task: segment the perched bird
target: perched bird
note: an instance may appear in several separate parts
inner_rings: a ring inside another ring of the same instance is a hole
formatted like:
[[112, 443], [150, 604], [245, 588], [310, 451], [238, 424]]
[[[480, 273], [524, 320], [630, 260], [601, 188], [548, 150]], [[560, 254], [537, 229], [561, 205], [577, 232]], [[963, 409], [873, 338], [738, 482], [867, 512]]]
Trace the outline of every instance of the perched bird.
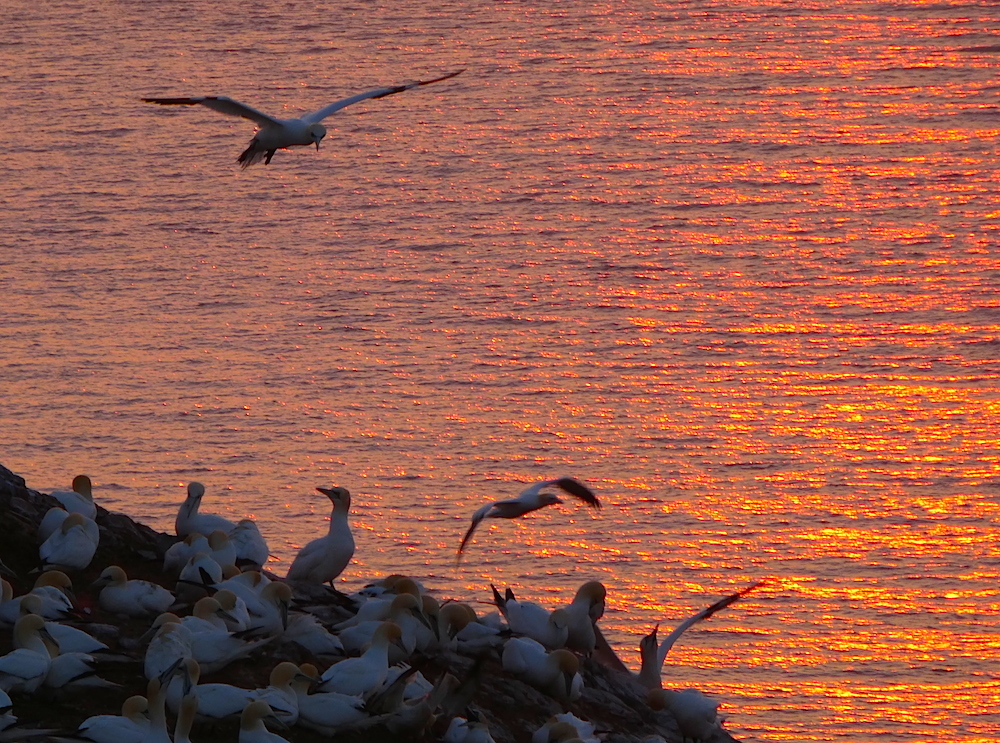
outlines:
[[269, 548], [256, 523], [251, 519], [241, 519], [230, 532], [228, 536], [236, 552], [236, 564], [241, 567], [247, 566], [259, 569], [267, 562], [270, 556]]
[[351, 499], [349, 491], [342, 487], [316, 488], [332, 501], [329, 531], [326, 536], [311, 541], [300, 550], [289, 569], [287, 576], [287, 580], [317, 583], [329, 583], [333, 588], [333, 582], [349, 564], [354, 553], [355, 545], [348, 518]]
[[93, 500], [91, 479], [86, 475], [78, 475], [73, 479], [70, 491], [53, 491], [50, 495], [61, 503], [63, 508], [70, 513], [79, 513], [90, 519], [96, 519], [97, 510]]
[[567, 477], [537, 482], [524, 490], [516, 498], [498, 501], [483, 506], [473, 514], [471, 524], [463, 538], [458, 550], [458, 559], [478, 526], [484, 519], [491, 518], [513, 519], [550, 505], [562, 503], [561, 499], [553, 493], [546, 491], [546, 488], [555, 487], [596, 509], [601, 507], [599, 500], [589, 488], [577, 480]]
[[566, 701], [573, 701], [579, 698], [582, 693], [583, 682], [579, 672], [579, 661], [576, 655], [566, 649], [557, 649], [549, 652], [539, 643], [528, 638], [512, 638], [505, 643], [502, 653], [502, 665], [505, 670], [550, 696]]
[[443, 737], [443, 743], [495, 743], [486, 724], [479, 720], [453, 717]]
[[38, 614], [48, 620], [59, 620], [67, 618], [75, 612], [71, 579], [63, 572], [58, 570], [49, 570], [39, 576], [29, 594], [14, 598], [10, 596], [10, 584], [3, 580], [3, 600], [0, 604], [0, 623], [9, 626], [15, 624], [24, 613], [21, 605], [27, 595], [36, 596], [41, 603], [31, 609], [30, 613]]
[[708, 619], [719, 611], [728, 607], [761, 585], [761, 581], [728, 596], [699, 611], [679, 624], [663, 641], [658, 644], [657, 635], [659, 625], [655, 626], [650, 634], [644, 636], [640, 642], [640, 652], [641, 664], [638, 680], [648, 689], [661, 689], [661, 672], [662, 666], [671, 648], [684, 632], [695, 624]]
[[247, 705], [256, 699], [256, 691], [222, 683], [212, 683], [200, 684], [201, 669], [197, 661], [189, 657], [180, 665], [179, 672], [170, 679], [166, 686], [165, 692], [167, 708], [176, 713], [181, 709], [184, 697], [191, 695], [198, 699], [197, 718], [202, 721], [215, 722], [238, 716]]
[[216, 530], [221, 530], [227, 534], [235, 528], [235, 524], [221, 516], [214, 514], [205, 514], [199, 513], [199, 508], [205, 492], [205, 486], [199, 482], [191, 482], [187, 489], [187, 497], [180, 507], [175, 520], [175, 530], [178, 536], [184, 538], [194, 531], [207, 536]]
[[69, 516], [69, 511], [61, 507], [57, 506], [49, 509], [43, 517], [38, 528], [38, 538], [42, 542], [48, 539], [54, 532], [58, 530], [63, 522]]
[[207, 537], [199, 532], [190, 532], [180, 541], [172, 545], [165, 553], [163, 565], [164, 572], [173, 575], [177, 575], [194, 555], [201, 553], [209, 554], [211, 550]]
[[156, 616], [168, 610], [175, 601], [174, 595], [167, 589], [155, 583], [142, 580], [129, 580], [123, 569], [113, 565], [105, 569], [91, 587], [100, 590], [98, 601], [102, 609], [112, 613], [131, 617]]
[[198, 698], [192, 694], [188, 694], [182, 700], [176, 719], [173, 739], [173, 743], [190, 743], [190, 734], [196, 715], [199, 703]]
[[17, 722], [17, 717], [12, 713], [13, 707], [12, 701], [6, 692], [0, 690], [0, 731], [3, 731]]
[[565, 609], [569, 617], [569, 635], [566, 647], [589, 656], [594, 651], [597, 643], [595, 624], [603, 615], [605, 609], [606, 591], [604, 585], [597, 581], [589, 581], [579, 588], [573, 600]]
[[322, 674], [318, 687], [320, 691], [363, 697], [378, 690], [385, 681], [389, 666], [388, 652], [390, 643], [397, 642], [402, 638], [402, 632], [399, 626], [392, 622], [384, 622], [374, 634], [369, 648], [360, 657], [348, 658], [332, 665]]
[[76, 511], [67, 515], [60, 525], [39, 547], [39, 554], [43, 569], [82, 570], [90, 565], [99, 544], [99, 528], [93, 520]]
[[563, 713], [552, 717], [542, 726], [533, 733], [531, 743], [559, 743], [563, 741], [577, 740], [583, 743], [600, 743], [600, 740], [596, 734], [594, 725], [588, 721], [582, 720], [571, 713]]
[[320, 142], [328, 132], [321, 121], [337, 111], [360, 101], [385, 97], [417, 87], [442, 81], [460, 74], [462, 70], [435, 79], [370, 90], [340, 100], [299, 118], [287, 119], [277, 119], [244, 104], [224, 96], [183, 97], [177, 98], [142, 98], [144, 102], [162, 105], [201, 105], [223, 114], [245, 118], [255, 122], [259, 128], [247, 147], [237, 160], [244, 168], [264, 160], [265, 165], [269, 164], [277, 149], [284, 149], [294, 146], [315, 146], [318, 152]]
[[141, 743], [147, 731], [149, 721], [145, 714], [148, 708], [146, 696], [134, 695], [125, 700], [121, 709], [121, 715], [99, 715], [90, 717], [80, 724], [74, 736], [98, 743]]
[[697, 689], [687, 689], [680, 691], [661, 689], [651, 689], [648, 696], [648, 702], [654, 710], [668, 709], [676, 720], [681, 737], [685, 740], [699, 741], [711, 741], [721, 727], [721, 720], [718, 715], [716, 703]]
[[238, 743], [288, 743], [285, 739], [278, 735], [267, 730], [263, 721], [267, 719], [277, 719], [267, 702], [257, 700], [249, 704], [242, 710]]
[[299, 681], [314, 683], [317, 679], [313, 676], [306, 676], [296, 664], [286, 661], [274, 666], [269, 676], [269, 684], [266, 688], [258, 689], [254, 692], [256, 699], [267, 702], [276, 718], [283, 724], [290, 727], [296, 724], [299, 715], [297, 694], [293, 684]]
[[[334, 735], [346, 727], [368, 719], [364, 700], [359, 697], [334, 692], [308, 693], [310, 682], [298, 679], [292, 682], [292, 686], [296, 693], [299, 714], [298, 725], [315, 731], [329, 737]], [[300, 668], [303, 678], [316, 677], [317, 669], [310, 664], [304, 664]]]
[[59, 652], [57, 646], [44, 627], [44, 618], [34, 614], [29, 614], [19, 618], [14, 627], [14, 641], [15, 649], [0, 658], [0, 690], [5, 692], [18, 691], [30, 693], [36, 691], [44, 682], [51, 663], [51, 654]]
[[[107, 645], [81, 629], [58, 622], [46, 621], [44, 626], [58, 646], [60, 652], [65, 653], [77, 652], [82, 653], [91, 653], [105, 651], [109, 649]], [[19, 598], [22, 616], [29, 614], [42, 614], [42, 600], [37, 594], [29, 593]]]
[[382, 628], [386, 620], [399, 627], [400, 637], [393, 641], [389, 649], [389, 659], [391, 664], [403, 660], [418, 649], [425, 649], [432, 640], [433, 635], [429, 621], [423, 613], [421, 602], [410, 594], [405, 593], [395, 596], [384, 620], [370, 620], [339, 631], [338, 636], [345, 650], [350, 653], [362, 651], [374, 638]]
[[51, 662], [44, 681], [45, 686], [54, 689], [65, 689], [85, 687], [119, 688], [118, 684], [106, 680], [97, 676], [95, 666], [97, 661], [92, 655], [80, 652], [63, 652], [56, 650], [57, 654], [53, 655], [53, 651], [50, 647]]
[[509, 628], [514, 634], [526, 636], [537, 641], [549, 649], [565, 647], [569, 638], [570, 615], [565, 609], [557, 609], [551, 612], [535, 603], [526, 601], [518, 601], [509, 587], [505, 590], [505, 596], [501, 596], [496, 588], [491, 584], [496, 606], [507, 622]]

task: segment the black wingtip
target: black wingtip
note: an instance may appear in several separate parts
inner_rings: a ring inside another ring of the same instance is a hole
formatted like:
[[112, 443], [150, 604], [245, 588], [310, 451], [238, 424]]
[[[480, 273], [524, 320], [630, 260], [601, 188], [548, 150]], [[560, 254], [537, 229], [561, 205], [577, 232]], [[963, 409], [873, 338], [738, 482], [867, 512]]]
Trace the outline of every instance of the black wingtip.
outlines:
[[592, 508], [600, 509], [601, 505], [593, 491], [581, 482], [573, 478], [567, 477], [563, 477], [555, 481], [555, 485], [567, 493], [583, 501]]

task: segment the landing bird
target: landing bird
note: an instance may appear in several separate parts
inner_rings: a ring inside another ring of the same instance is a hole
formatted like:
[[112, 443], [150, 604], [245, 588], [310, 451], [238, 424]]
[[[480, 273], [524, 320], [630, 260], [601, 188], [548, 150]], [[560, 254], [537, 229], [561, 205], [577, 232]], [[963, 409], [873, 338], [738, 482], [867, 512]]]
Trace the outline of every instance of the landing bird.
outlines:
[[584, 502], [592, 508], [599, 509], [601, 505], [593, 492], [587, 486], [572, 478], [564, 477], [556, 479], [537, 482], [521, 492], [517, 498], [498, 501], [482, 507], [473, 514], [471, 525], [463, 538], [458, 551], [458, 559], [480, 523], [487, 518], [498, 518], [513, 519], [550, 505], [563, 503], [556, 495], [550, 492], [545, 492], [545, 488], [554, 486]]
[[642, 638], [640, 645], [641, 668], [637, 679], [648, 689], [661, 689], [661, 672], [662, 666], [671, 648], [684, 632], [695, 624], [710, 618], [717, 612], [728, 607], [763, 584], [763, 580], [729, 595], [696, 613], [682, 622], [659, 644], [657, 636], [659, 625], [656, 625], [650, 634]]
[[237, 160], [244, 169], [263, 159], [265, 165], [269, 164], [277, 149], [315, 145], [318, 152], [320, 142], [327, 132], [321, 121], [337, 111], [360, 101], [385, 97], [417, 87], [427, 85], [454, 77], [465, 70], [460, 70], [435, 79], [370, 90], [339, 100], [300, 118], [278, 119], [225, 96], [212, 96], [169, 98], [142, 98], [144, 102], [162, 105], [202, 105], [223, 114], [245, 118], [253, 121], [260, 127], [246, 149]]

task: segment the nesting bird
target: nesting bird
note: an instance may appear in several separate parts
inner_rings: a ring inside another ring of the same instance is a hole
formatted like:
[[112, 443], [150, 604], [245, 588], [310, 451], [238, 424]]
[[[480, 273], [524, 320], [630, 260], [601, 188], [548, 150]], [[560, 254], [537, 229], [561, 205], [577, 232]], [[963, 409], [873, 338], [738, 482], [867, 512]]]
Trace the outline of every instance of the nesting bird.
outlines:
[[70, 491], [53, 491], [50, 495], [57, 500], [68, 513], [79, 513], [90, 519], [95, 519], [97, 514], [96, 504], [93, 502], [92, 481], [87, 475], [78, 475], [73, 479]]
[[100, 535], [98, 525], [91, 519], [78, 512], [68, 513], [59, 526], [39, 547], [39, 554], [43, 569], [82, 570], [89, 566], [99, 545]]
[[214, 514], [205, 514], [199, 512], [200, 505], [205, 493], [205, 486], [199, 482], [190, 482], [187, 489], [187, 497], [180, 507], [175, 520], [175, 530], [178, 537], [186, 537], [193, 531], [207, 536], [216, 530], [221, 530], [227, 534], [237, 526], [231, 521], [221, 516]]
[[173, 604], [176, 598], [170, 591], [155, 583], [141, 580], [129, 580], [124, 570], [117, 566], [108, 566], [91, 587], [99, 590], [98, 602], [103, 609], [112, 613], [131, 617], [156, 616], [167, 611]]

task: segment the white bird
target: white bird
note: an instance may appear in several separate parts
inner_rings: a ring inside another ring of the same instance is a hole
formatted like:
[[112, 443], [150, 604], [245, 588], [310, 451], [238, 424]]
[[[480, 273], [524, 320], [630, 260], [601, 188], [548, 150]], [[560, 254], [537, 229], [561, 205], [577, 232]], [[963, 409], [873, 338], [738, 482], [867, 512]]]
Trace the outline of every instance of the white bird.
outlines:
[[478, 526], [484, 519], [491, 518], [513, 519], [550, 505], [563, 503], [559, 497], [545, 489], [551, 487], [555, 487], [585, 503], [592, 508], [599, 509], [601, 505], [594, 493], [582, 483], [570, 477], [564, 477], [552, 480], [547, 480], [535, 483], [524, 490], [516, 498], [498, 501], [481, 507], [473, 514], [471, 524], [463, 538], [458, 550], [458, 559]]
[[58, 530], [65, 519], [69, 516], [69, 511], [59, 506], [56, 506], [49, 509], [43, 517], [38, 528], [38, 538], [42, 542], [48, 539], [51, 534]]
[[314, 615], [306, 613], [297, 613], [288, 619], [287, 626], [281, 636], [281, 642], [286, 643], [295, 643], [315, 656], [332, 655], [341, 655], [345, 652], [343, 645], [338, 636], [329, 632]]
[[124, 701], [121, 710], [121, 715], [99, 715], [90, 717], [80, 724], [74, 736], [98, 743], [140, 743], [146, 733], [149, 723], [146, 713], [149, 705], [145, 696], [135, 694]]
[[91, 479], [85, 475], [78, 475], [73, 479], [70, 491], [53, 491], [50, 495], [58, 501], [66, 511], [79, 513], [90, 519], [96, 519], [97, 510], [93, 500]]
[[239, 715], [245, 707], [256, 699], [256, 691], [222, 683], [212, 683], [200, 684], [201, 669], [197, 661], [189, 658], [182, 663], [178, 672], [167, 683], [165, 692], [167, 708], [176, 714], [181, 708], [183, 698], [191, 694], [198, 699], [197, 717], [200, 721], [216, 722]]
[[182, 625], [180, 618], [173, 614], [165, 613], [155, 619], [151, 629], [152, 637], [147, 645], [144, 661], [144, 673], [147, 679], [161, 678], [181, 661], [192, 656], [191, 644], [193, 639], [190, 631]]
[[57, 652], [52, 658], [45, 679], [45, 686], [54, 689], [64, 689], [85, 687], [119, 688], [118, 684], [113, 683], [97, 676], [95, 667], [96, 659], [89, 654], [78, 652]]
[[256, 523], [250, 519], [241, 519], [228, 536], [236, 551], [236, 561], [238, 565], [251, 565], [257, 568], [262, 567], [268, 560], [270, 556], [269, 548]]
[[597, 638], [595, 624], [603, 615], [605, 609], [606, 591], [604, 585], [597, 581], [589, 581], [579, 588], [572, 602], [565, 609], [569, 617], [569, 636], [567, 642], [567, 648], [589, 655], [594, 652], [597, 644]]
[[641, 664], [638, 680], [648, 689], [661, 689], [661, 672], [662, 666], [671, 648], [684, 632], [695, 624], [708, 619], [717, 612], [728, 607], [750, 592], [762, 585], [761, 581], [728, 596], [699, 611], [679, 624], [659, 645], [657, 639], [658, 625], [640, 641], [640, 652]]
[[335, 625], [335, 629], [339, 630], [358, 625], [367, 621], [383, 621], [389, 618], [390, 610], [393, 602], [397, 596], [408, 593], [419, 599], [423, 597], [418, 583], [410, 577], [401, 576], [393, 582], [391, 587], [373, 597], [367, 593], [361, 592], [352, 597], [356, 601], [363, 601], [354, 616]]
[[12, 701], [6, 692], [0, 690], [0, 731], [4, 730], [17, 722], [17, 718], [12, 712], [13, 706]]
[[649, 691], [648, 702], [654, 710], [667, 709], [672, 713], [677, 723], [682, 739], [696, 741], [712, 741], [721, 727], [721, 720], [718, 715], [717, 703], [696, 689], [687, 689], [680, 691], [661, 689], [654, 689]]
[[442, 606], [439, 616], [440, 628], [439, 634], [444, 638], [451, 638], [450, 648], [471, 655], [477, 655], [491, 648], [497, 648], [503, 644], [500, 628], [481, 623], [470, 605], [460, 602], [449, 602]]
[[584, 743], [600, 743], [593, 724], [577, 717], [571, 713], [563, 713], [552, 717], [542, 726], [533, 733], [531, 743], [557, 743], [561, 741], [578, 740]]
[[227, 628], [232, 632], [241, 632], [251, 627], [251, 617], [246, 602], [229, 589], [222, 589], [216, 591], [213, 597], [218, 601], [223, 612], [222, 617]]
[[539, 643], [529, 638], [512, 638], [505, 643], [501, 658], [503, 669], [547, 694], [562, 700], [575, 701], [582, 693], [583, 682], [579, 672], [579, 661], [576, 655], [566, 649], [557, 649], [549, 652]]
[[186, 499], [181, 505], [175, 520], [175, 530], [178, 536], [182, 538], [193, 532], [207, 535], [218, 529], [228, 534], [236, 526], [233, 522], [219, 515], [199, 513], [199, 508], [205, 492], [205, 486], [199, 482], [191, 482], [188, 486]]
[[237, 555], [235, 547], [232, 543], [227, 533], [221, 529], [217, 529], [209, 534], [208, 541], [210, 551], [208, 555], [224, 569], [229, 566], [235, 566]]
[[251, 703], [242, 711], [240, 722], [240, 729], [238, 743], [287, 743], [286, 739], [268, 730], [264, 724], [263, 719], [276, 719], [274, 714], [266, 702], [258, 700]]
[[198, 697], [189, 694], [183, 698], [176, 719], [173, 739], [173, 743], [190, 743], [190, 734], [196, 715], [199, 704]]
[[[199, 662], [202, 673], [214, 673], [234, 661], [247, 657], [256, 649], [270, 642], [272, 638], [265, 638], [254, 641], [245, 641], [224, 629], [212, 627], [207, 617], [214, 612], [221, 611], [221, 606], [213, 599], [200, 599], [199, 604], [205, 603], [206, 608], [199, 612], [197, 603], [195, 609], [198, 618], [204, 620], [204, 625], [191, 632], [191, 656]], [[186, 616], [185, 620], [193, 618]], [[215, 608], [211, 608], [213, 603]]]
[[174, 591], [179, 601], [191, 602], [205, 596], [223, 580], [223, 569], [208, 553], [200, 552], [192, 556], [181, 570]]
[[149, 722], [141, 743], [172, 743], [167, 727], [165, 706], [166, 694], [159, 678], [153, 678], [147, 682], [147, 697], [149, 713]]
[[[299, 716], [298, 725], [318, 732], [328, 737], [336, 734], [344, 728], [367, 719], [364, 700], [359, 697], [332, 692], [309, 694], [308, 689], [309, 684], [301, 680], [297, 680], [292, 683], [297, 696]], [[300, 669], [304, 677], [316, 677], [317, 669], [310, 664], [303, 664]]]
[[43, 617], [33, 614], [29, 614], [18, 619], [14, 627], [14, 641], [15, 649], [0, 658], [0, 690], [5, 692], [20, 691], [31, 693], [37, 690], [45, 680], [51, 663], [51, 652], [59, 652], [54, 641], [45, 629]]
[[284, 149], [294, 146], [315, 146], [318, 152], [320, 142], [328, 132], [321, 121], [337, 111], [360, 101], [385, 97], [417, 87], [445, 80], [460, 74], [461, 70], [435, 79], [374, 89], [345, 98], [299, 118], [287, 119], [277, 119], [244, 104], [224, 96], [183, 97], [177, 98], [142, 98], [144, 102], [162, 105], [201, 105], [223, 114], [245, 118], [255, 122], [259, 128], [246, 149], [238, 158], [238, 162], [245, 168], [262, 160], [268, 165], [277, 149]]
[[383, 622], [374, 635], [369, 648], [359, 657], [348, 658], [332, 665], [321, 675], [318, 690], [326, 692], [335, 692], [351, 696], [364, 696], [378, 690], [385, 681], [389, 666], [388, 652], [390, 643], [398, 642], [403, 635], [399, 626], [393, 622]]
[[[37, 610], [33, 609], [31, 613], [38, 614], [48, 620], [58, 620], [66, 618], [74, 613], [72, 582], [63, 571], [51, 570], [40, 575], [30, 593], [40, 599], [42, 605]], [[9, 585], [4, 581], [6, 586], [3, 590], [4, 599], [0, 606], [0, 623], [9, 626], [15, 624], [23, 614], [21, 607], [24, 596], [10, 598], [7, 592]]]
[[[288, 613], [292, 600], [292, 591], [287, 584], [277, 581], [272, 581], [264, 584], [258, 595], [249, 595], [247, 602], [250, 618], [249, 627], [257, 633], [273, 636], [281, 635], [287, 627], [288, 619]], [[233, 584], [233, 592], [241, 596], [239, 584]]]
[[530, 637], [550, 649], [565, 647], [569, 637], [570, 616], [565, 609], [557, 609], [550, 612], [536, 603], [525, 601], [518, 601], [509, 587], [505, 590], [505, 596], [501, 596], [496, 588], [491, 584], [495, 604], [507, 622], [509, 628], [514, 634]]
[[192, 557], [200, 552], [208, 554], [211, 550], [206, 536], [198, 532], [191, 532], [180, 541], [172, 545], [165, 553], [163, 566], [164, 572], [174, 575], [178, 574]]
[[411, 594], [405, 593], [394, 597], [385, 619], [366, 621], [354, 626], [345, 628], [337, 634], [346, 652], [351, 653], [358, 652], [374, 640], [374, 636], [378, 633], [386, 621], [392, 622], [400, 629], [401, 635], [390, 647], [390, 663], [396, 663], [408, 657], [419, 648], [427, 646], [431, 633], [428, 622], [422, 613], [421, 602]]
[[75, 512], [69, 514], [60, 525], [39, 547], [39, 555], [44, 569], [58, 568], [72, 570], [83, 570], [90, 564], [99, 544], [99, 528], [93, 520], [79, 513]]
[[326, 536], [313, 540], [303, 547], [296, 556], [287, 574], [288, 580], [316, 583], [329, 583], [332, 587], [334, 581], [348, 565], [354, 553], [355, 545], [348, 520], [351, 498], [349, 491], [342, 487], [316, 488], [331, 500], [332, 506], [329, 530]]
[[470, 720], [460, 717], [453, 717], [443, 737], [443, 743], [495, 743], [486, 724], [478, 720]]
[[91, 587], [100, 590], [98, 601], [101, 608], [112, 613], [131, 617], [156, 616], [168, 610], [175, 601], [174, 595], [168, 590], [158, 584], [142, 580], [129, 580], [124, 570], [113, 565], [106, 568]]
[[[82, 653], [90, 653], [109, 650], [108, 646], [84, 631], [75, 627], [57, 622], [46, 621], [44, 626], [57, 645], [61, 653], [77, 652]], [[20, 607], [22, 616], [29, 614], [42, 614], [42, 599], [32, 592], [20, 597]]]
[[286, 661], [278, 664], [273, 668], [269, 676], [269, 684], [266, 688], [258, 689], [254, 692], [256, 699], [267, 702], [275, 716], [281, 723], [289, 727], [295, 725], [299, 717], [298, 704], [298, 696], [293, 685], [298, 681], [313, 683], [317, 679], [313, 676], [306, 677], [296, 664]]

